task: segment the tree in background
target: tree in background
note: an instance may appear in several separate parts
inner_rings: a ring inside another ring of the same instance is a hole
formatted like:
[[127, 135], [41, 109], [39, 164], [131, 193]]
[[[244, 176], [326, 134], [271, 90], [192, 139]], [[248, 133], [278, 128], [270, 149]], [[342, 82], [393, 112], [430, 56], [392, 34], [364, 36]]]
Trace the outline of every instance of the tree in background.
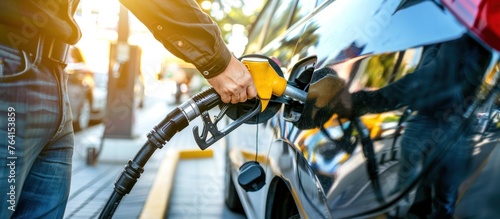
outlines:
[[[197, 0], [198, 3], [205, 12], [211, 16], [220, 28], [224, 39], [228, 44], [231, 50], [231, 44], [242, 46], [246, 45], [248, 32], [254, 22], [266, 1], [262, 0], [253, 0], [249, 1], [239, 0]], [[233, 48], [239, 50], [242, 48]]]

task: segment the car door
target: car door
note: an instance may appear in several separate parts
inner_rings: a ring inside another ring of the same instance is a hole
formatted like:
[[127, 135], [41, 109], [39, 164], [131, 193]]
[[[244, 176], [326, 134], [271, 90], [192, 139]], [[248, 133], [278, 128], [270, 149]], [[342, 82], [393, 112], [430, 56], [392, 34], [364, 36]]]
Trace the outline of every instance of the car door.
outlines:
[[[318, 58], [316, 68], [331, 68], [342, 78], [346, 80], [350, 92], [366, 89], [375, 90], [387, 85], [412, 72], [421, 61], [422, 46], [436, 42], [441, 42], [457, 38], [464, 34], [465, 30], [450, 14], [446, 13], [433, 1], [413, 1], [411, 5], [403, 1], [389, 1], [379, 0], [369, 1], [355, 0], [345, 1], [328, 1], [323, 9], [309, 19], [298, 43], [293, 55], [301, 59], [314, 56]], [[340, 147], [336, 144], [344, 137], [346, 127], [350, 121], [341, 121], [331, 120], [323, 130], [297, 131], [295, 136], [290, 136], [296, 146], [300, 148], [316, 174], [327, 196], [329, 207], [334, 217], [346, 218], [363, 215], [358, 206], [362, 206], [367, 211], [381, 209], [382, 204], [377, 201], [375, 189], [371, 189], [366, 166], [368, 160], [363, 153], [359, 136], [347, 140], [352, 147]], [[376, 153], [374, 160], [379, 169], [378, 178], [384, 197], [395, 184], [394, 175], [397, 169], [398, 146], [394, 141], [398, 123], [406, 109], [377, 114], [368, 114], [361, 118], [368, 131]], [[426, 16], [420, 16], [425, 12]], [[391, 191], [397, 193], [402, 191]]]
[[[268, 2], [260, 14], [251, 31], [250, 30], [249, 41], [245, 54], [249, 54], [256, 53], [271, 57], [276, 60], [287, 77], [295, 47], [299, 39], [305, 23], [305, 17], [310, 15], [310, 14], [316, 6], [316, 2], [308, 0], [277, 0]], [[277, 207], [273, 207], [273, 199], [279, 200], [283, 201], [283, 197], [279, 197], [272, 195], [276, 191], [268, 188], [274, 183], [268, 183], [278, 174], [270, 165], [268, 158], [273, 156], [269, 155], [272, 148], [282, 148], [280, 147], [274, 147], [273, 143], [283, 144], [279, 132], [275, 132], [276, 125], [266, 125], [275, 119], [271, 119], [264, 125], [258, 125], [258, 131], [255, 125], [243, 125], [242, 128], [236, 130], [228, 137], [228, 153], [232, 163], [238, 168], [247, 161], [257, 158], [261, 164], [265, 166], [267, 181], [266, 186], [257, 192], [246, 192], [237, 186], [242, 203], [249, 218], [265, 218], [265, 215], [273, 215], [272, 210], [286, 206], [277, 201]], [[258, 146], [258, 156], [252, 155], [256, 153], [256, 143]], [[235, 180], [238, 174], [233, 172], [233, 178]], [[289, 154], [293, 155], [292, 150], [287, 150]], [[293, 171], [286, 171], [294, 176]], [[254, 141], [258, 134], [258, 142]], [[277, 156], [284, 153], [276, 152]]]

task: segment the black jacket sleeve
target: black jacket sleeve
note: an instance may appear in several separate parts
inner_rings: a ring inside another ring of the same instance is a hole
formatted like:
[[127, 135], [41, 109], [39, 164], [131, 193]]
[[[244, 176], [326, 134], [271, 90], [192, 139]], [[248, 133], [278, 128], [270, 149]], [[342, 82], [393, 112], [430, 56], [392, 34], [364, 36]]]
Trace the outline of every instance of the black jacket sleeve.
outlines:
[[458, 39], [435, 45], [426, 46], [422, 55], [421, 63], [413, 73], [405, 75], [403, 78], [380, 89], [375, 91], [359, 91], [352, 94], [353, 112], [353, 116], [359, 116], [368, 113], [379, 113], [397, 109], [403, 107], [408, 106], [414, 110], [431, 113], [442, 112], [449, 110], [461, 111], [470, 104], [470, 100], [475, 94], [485, 72], [490, 58], [489, 52], [468, 35], [465, 35]]
[[187, 62], [194, 64], [198, 70], [202, 73], [205, 78], [211, 78], [221, 73], [227, 66], [231, 58], [231, 54], [227, 48], [221, 36], [219, 28], [207, 14], [203, 12], [194, 0], [120, 0], [120, 2], [132, 12], [153, 34], [171, 53]]
[[12, 31], [4, 31], [0, 32], [0, 37], [7, 38], [10, 40], [11, 47], [20, 49], [34, 41], [42, 34], [49, 36], [69, 44], [76, 44], [80, 39], [82, 34], [76, 22], [73, 17], [73, 15], [78, 5], [79, 0], [38, 1], [30, 0], [2, 0], [0, 3], [0, 25], [4, 25], [9, 27]]

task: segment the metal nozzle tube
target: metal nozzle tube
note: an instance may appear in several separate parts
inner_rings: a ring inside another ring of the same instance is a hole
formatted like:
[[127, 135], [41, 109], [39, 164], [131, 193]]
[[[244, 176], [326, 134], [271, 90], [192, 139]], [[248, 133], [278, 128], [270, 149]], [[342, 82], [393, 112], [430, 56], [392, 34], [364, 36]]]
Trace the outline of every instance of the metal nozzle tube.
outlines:
[[307, 98], [307, 93], [304, 91], [289, 85], [287, 85], [285, 89], [284, 95], [286, 95], [287, 96], [303, 102], [305, 102]]

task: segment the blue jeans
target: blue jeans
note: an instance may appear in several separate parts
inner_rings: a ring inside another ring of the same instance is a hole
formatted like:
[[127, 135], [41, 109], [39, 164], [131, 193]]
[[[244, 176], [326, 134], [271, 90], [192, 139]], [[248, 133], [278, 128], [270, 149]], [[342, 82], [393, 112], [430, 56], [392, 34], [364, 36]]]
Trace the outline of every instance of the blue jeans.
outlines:
[[62, 218], [68, 198], [71, 180], [71, 166], [74, 141], [71, 113], [66, 88], [67, 77], [62, 65], [51, 62], [43, 62], [37, 66], [33, 66], [29, 56], [22, 52], [0, 45], [0, 57], [2, 65], [0, 72], [0, 197], [0, 218]]
[[[401, 186], [411, 182], [416, 176], [424, 171], [428, 173], [427, 177], [423, 179], [417, 191], [415, 200], [420, 206], [411, 210], [418, 215], [423, 216], [429, 216], [432, 218], [451, 218], [454, 213], [459, 187], [467, 174], [470, 160], [472, 154], [471, 133], [470, 126], [463, 130], [457, 130], [463, 121], [458, 115], [453, 117], [444, 116], [418, 115], [414, 115], [407, 123], [404, 134], [401, 141], [401, 152], [400, 167], [398, 175], [398, 184]], [[436, 162], [428, 169], [423, 170], [422, 167], [428, 162], [437, 157]], [[434, 194], [425, 194], [434, 190]], [[454, 134], [460, 133], [459, 137]], [[442, 152], [442, 156], [437, 156]]]

